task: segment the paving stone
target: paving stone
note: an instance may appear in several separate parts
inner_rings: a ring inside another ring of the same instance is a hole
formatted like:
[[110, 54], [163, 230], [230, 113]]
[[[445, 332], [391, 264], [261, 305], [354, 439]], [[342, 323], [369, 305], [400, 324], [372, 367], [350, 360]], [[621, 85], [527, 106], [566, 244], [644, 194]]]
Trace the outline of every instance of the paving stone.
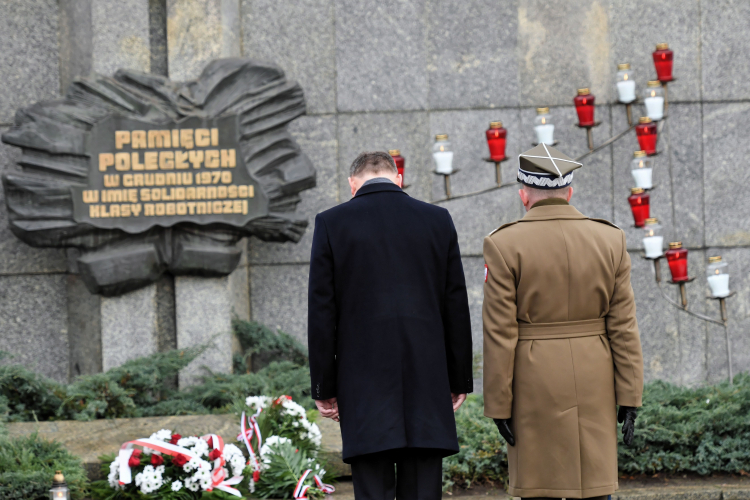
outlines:
[[97, 0], [92, 3], [93, 53], [93, 70], [98, 73], [106, 75], [112, 75], [119, 69], [129, 69], [146, 72], [150, 72], [150, 61], [151, 57], [149, 41], [149, 0]]
[[[64, 250], [60, 249], [31, 247], [20, 240], [12, 233], [9, 226], [7, 209], [4, 196], [4, 191], [0, 186], [0, 275], [31, 273], [53, 273], [66, 272], [67, 264]], [[0, 143], [0, 175], [11, 169], [15, 169], [15, 163], [20, 157], [20, 149]], [[0, 135], [8, 129], [0, 128]]]
[[405, 1], [401, 0], [335, 0], [336, 37], [337, 109], [342, 111], [421, 110], [428, 106], [428, 80], [426, 67], [425, 32], [424, 16], [426, 0]]
[[750, 17], [750, 4], [742, 0], [719, 0], [701, 5], [701, 67], [703, 100], [733, 100], [750, 98], [750, 76], [744, 57], [750, 50], [750, 42], [746, 35], [747, 22]]
[[60, 75], [58, 63], [58, 2], [54, 0], [7, 0], [0, 3], [0, 73], [2, 77], [3, 91], [0, 95], [0, 124], [8, 124], [12, 122], [16, 110], [41, 100], [56, 98], [60, 92]]
[[167, 0], [168, 61], [169, 75], [172, 80], [181, 81], [196, 79], [211, 60], [219, 58], [240, 56], [242, 39], [239, 0]]
[[253, 319], [265, 325], [273, 330], [281, 330], [293, 336], [306, 345], [307, 341], [307, 322], [309, 265], [263, 265], [250, 268], [250, 294]]
[[429, 202], [434, 178], [431, 153], [432, 139], [429, 134], [430, 125], [427, 113], [415, 112], [401, 113], [363, 113], [338, 115], [338, 130], [339, 200], [343, 202], [351, 199], [351, 191], [347, 181], [350, 165], [359, 153], [366, 151], [386, 151], [399, 148], [406, 161], [405, 172], [406, 193], [415, 198]]
[[13, 358], [7, 358], [0, 363], [7, 364], [20, 364], [33, 371], [62, 383], [67, 383], [69, 359], [67, 321], [66, 280], [65, 275], [31, 275], [29, 276], [0, 276], [0, 333], [0, 350], [11, 354]]
[[673, 73], [675, 81], [668, 86], [668, 101], [698, 101], [701, 95], [701, 61], [706, 62], [705, 51], [701, 57], [700, 34], [700, 12], [708, 8], [705, 3], [702, 10], [699, 0], [645, 0], [637, 2], [626, 0], [610, 0], [610, 65], [612, 70], [610, 88], [614, 91], [614, 79], [617, 63], [630, 63], [638, 85], [637, 92], [642, 92], [648, 80], [656, 79], [656, 72], [654, 67], [652, 54], [657, 43], [667, 42], [674, 53]]
[[[518, 165], [517, 155], [530, 148], [522, 141], [520, 116], [517, 109], [500, 109], [496, 110], [470, 110], [430, 112], [430, 134], [432, 142], [436, 134], [447, 133], [454, 153], [453, 168], [460, 171], [451, 175], [451, 190], [453, 196], [479, 191], [496, 186], [495, 164], [483, 160], [490, 156], [485, 134], [491, 121], [501, 121], [507, 130], [506, 155], [509, 159], [501, 164], [503, 183], [517, 186], [516, 177]], [[445, 199], [444, 177], [439, 175], [432, 175], [432, 200]], [[430, 169], [435, 170], [430, 146], [428, 153]], [[470, 213], [477, 209], [469, 208]], [[468, 208], [472, 205], [464, 204]]]
[[429, 82], [429, 104], [431, 109], [490, 108], [501, 106], [513, 106], [518, 104], [518, 83], [516, 51], [518, 10], [518, 1], [488, 2], [481, 0], [464, 0], [460, 2], [441, 0], [427, 3], [425, 19], [427, 24], [427, 67]]
[[589, 87], [601, 105], [609, 101], [612, 92], [613, 80], [616, 69], [611, 61], [609, 40], [610, 30], [608, 15], [610, 0], [592, 2], [588, 0], [570, 0], [551, 9], [549, 2], [544, 0], [519, 0], [517, 18], [518, 41], [516, 49], [518, 53], [519, 100], [522, 106], [571, 105], [577, 88]]
[[247, 0], [242, 2], [243, 56], [271, 62], [279, 66], [285, 71], [287, 78], [297, 80], [304, 90], [307, 103], [308, 113], [315, 114], [336, 112], [336, 77], [335, 56], [334, 9], [333, 0], [306, 0], [291, 2], [280, 2], [273, 0]]
[[750, 103], [703, 104], [703, 148], [705, 161], [711, 168], [704, 168], [705, 238], [706, 244], [712, 246], [750, 245], [750, 218], [741, 215], [750, 213], [750, 171], [746, 166], [746, 159], [750, 154], [750, 143], [745, 139], [746, 131], [750, 126]]
[[251, 238], [249, 244], [249, 257], [252, 264], [279, 263], [309, 263], [314, 223], [316, 214], [338, 204], [339, 190], [339, 175], [337, 161], [338, 142], [336, 135], [336, 116], [303, 116], [291, 123], [289, 129], [302, 150], [312, 161], [317, 174], [317, 186], [300, 194], [302, 199], [295, 212], [305, 216], [310, 224], [299, 243], [290, 242], [278, 243], [264, 242], [256, 238]]

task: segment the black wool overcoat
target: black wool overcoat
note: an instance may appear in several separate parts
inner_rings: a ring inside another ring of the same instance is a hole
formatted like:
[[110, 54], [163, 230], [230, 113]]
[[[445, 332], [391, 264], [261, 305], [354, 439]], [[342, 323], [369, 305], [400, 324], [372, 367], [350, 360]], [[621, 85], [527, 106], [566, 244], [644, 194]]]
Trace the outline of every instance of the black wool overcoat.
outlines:
[[317, 215], [312, 246], [309, 282], [308, 336], [313, 399], [338, 398], [345, 461], [369, 453], [402, 448], [430, 448], [445, 456], [457, 453], [458, 445], [450, 393], [468, 393], [472, 391], [472, 344], [467, 292], [455, 227], [447, 210], [413, 199], [393, 183], [375, 183], [361, 187], [352, 200]]

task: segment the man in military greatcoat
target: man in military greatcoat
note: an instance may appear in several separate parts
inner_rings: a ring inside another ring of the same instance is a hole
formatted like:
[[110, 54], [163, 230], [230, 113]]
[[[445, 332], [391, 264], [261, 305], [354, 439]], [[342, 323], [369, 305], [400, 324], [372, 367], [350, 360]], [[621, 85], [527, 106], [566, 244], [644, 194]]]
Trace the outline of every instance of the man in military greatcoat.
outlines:
[[353, 199], [316, 216], [309, 276], [308, 334], [312, 393], [322, 416], [341, 421], [344, 461], [352, 465], [354, 491], [356, 500], [440, 500], [442, 482], [442, 457], [459, 452], [454, 414], [472, 388], [472, 343], [467, 292], [455, 227], [448, 210], [413, 199], [401, 189], [401, 178], [391, 156], [383, 152], [363, 153], [352, 163], [349, 181]]
[[643, 361], [630, 275], [631, 263], [623, 231], [608, 221], [588, 218], [570, 205], [574, 171], [582, 165], [548, 145], [541, 144], [519, 156], [518, 180], [524, 185], [519, 193], [527, 214], [520, 220], [500, 227], [484, 239], [485, 278], [483, 312], [484, 336], [484, 394], [485, 416], [493, 418], [508, 445], [509, 473], [509, 495], [525, 498], [604, 498], [617, 490], [617, 420], [622, 421], [625, 444], [632, 443], [636, 410], [641, 404], [643, 381]]

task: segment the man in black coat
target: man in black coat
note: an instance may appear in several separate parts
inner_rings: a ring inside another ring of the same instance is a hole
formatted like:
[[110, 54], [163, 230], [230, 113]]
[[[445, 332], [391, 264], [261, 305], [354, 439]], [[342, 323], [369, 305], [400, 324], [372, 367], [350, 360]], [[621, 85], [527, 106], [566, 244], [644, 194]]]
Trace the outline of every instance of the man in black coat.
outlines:
[[354, 199], [317, 215], [312, 246], [309, 286], [308, 330], [312, 395], [323, 416], [341, 421], [344, 461], [351, 464], [356, 500], [433, 499], [441, 498], [442, 457], [458, 453], [454, 413], [472, 390], [472, 342], [466, 286], [455, 227], [447, 210], [411, 198], [400, 188], [402, 180], [390, 155], [380, 152], [362, 154], [352, 163], [349, 181]]

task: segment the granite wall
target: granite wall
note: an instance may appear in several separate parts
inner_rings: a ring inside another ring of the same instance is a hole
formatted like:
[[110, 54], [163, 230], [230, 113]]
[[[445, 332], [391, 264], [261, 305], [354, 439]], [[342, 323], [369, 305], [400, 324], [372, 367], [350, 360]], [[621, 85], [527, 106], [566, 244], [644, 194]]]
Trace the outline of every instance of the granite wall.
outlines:
[[[508, 155], [513, 157], [531, 146], [536, 106], [551, 106], [560, 149], [573, 157], [586, 151], [585, 133], [577, 128], [572, 99], [578, 87], [588, 86], [597, 97], [599, 126], [593, 132], [597, 145], [627, 127], [624, 107], [615, 103], [613, 83], [617, 63], [630, 61], [641, 89], [655, 75], [650, 56], [657, 42], [668, 42], [675, 53], [675, 81], [669, 85], [669, 118], [660, 136], [651, 212], [662, 220], [668, 240], [681, 240], [690, 250], [690, 269], [698, 279], [689, 285], [690, 307], [699, 312], [718, 317], [718, 303], [709, 299], [704, 274], [708, 256], [720, 254], [730, 263], [731, 287], [739, 293], [728, 301], [735, 372], [750, 369], [750, 181], [744, 159], [750, 154], [746, 133], [750, 127], [749, 4], [741, 0], [429, 0], [124, 0], [9, 0], [0, 4], [0, 78], [6, 90], [0, 96], [0, 130], [9, 127], [15, 108], [58, 95], [72, 78], [93, 70], [108, 73], [119, 67], [146, 69], [178, 79], [193, 78], [211, 58], [238, 55], [272, 61], [301, 83], [307, 97], [308, 115], [291, 124], [292, 133], [318, 170], [318, 187], [303, 193], [299, 210], [308, 217], [351, 198], [346, 179], [349, 164], [360, 150], [400, 148], [405, 159], [409, 195], [432, 202], [444, 197], [442, 180], [433, 175], [430, 148], [435, 133], [449, 133], [455, 152], [454, 195], [492, 187], [495, 169], [481, 160], [487, 153], [483, 133], [490, 120], [502, 120], [508, 130]], [[0, 349], [14, 353], [21, 362], [58, 379], [102, 369], [130, 357], [204, 339], [207, 334], [226, 333], [228, 314], [246, 315], [305, 340], [306, 292], [312, 224], [300, 243], [271, 244], [252, 239], [244, 244], [247, 255], [237, 275], [212, 283], [198, 279], [177, 279], [111, 302], [84, 294], [63, 251], [28, 248], [8, 232], [4, 208], [0, 212]], [[626, 230], [633, 260], [633, 276], [648, 377], [689, 384], [720, 380], [728, 374], [724, 330], [675, 310], [661, 298], [649, 263], [639, 257], [640, 233], [634, 229], [626, 200], [631, 182], [628, 163], [638, 144], [632, 134], [588, 157], [576, 178], [574, 204], [588, 215], [610, 219]], [[476, 348], [481, 350], [482, 237], [499, 225], [523, 215], [514, 186], [478, 196], [445, 202], [457, 225], [468, 283]], [[112, 320], [139, 312], [139, 341], [124, 338], [135, 325]], [[0, 169], [10, 168], [18, 152], [0, 144]], [[513, 181], [515, 164], [503, 163], [503, 179]], [[202, 293], [212, 301], [195, 300]]]

